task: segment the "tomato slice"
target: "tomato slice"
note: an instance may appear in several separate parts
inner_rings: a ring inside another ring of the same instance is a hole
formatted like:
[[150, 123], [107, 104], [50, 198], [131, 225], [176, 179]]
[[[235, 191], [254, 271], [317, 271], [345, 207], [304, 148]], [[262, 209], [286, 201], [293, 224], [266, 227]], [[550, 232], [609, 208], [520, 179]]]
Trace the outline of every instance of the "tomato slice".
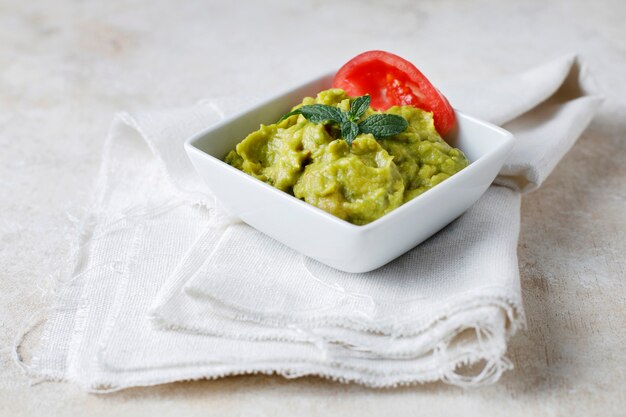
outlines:
[[442, 137], [452, 129], [455, 123], [455, 113], [448, 101], [412, 63], [396, 55], [383, 51], [375, 50], [359, 54], [342, 66], [335, 76], [333, 82], [333, 87], [343, 89], [349, 96], [361, 96], [369, 93], [371, 99], [370, 106], [377, 110], [386, 110], [395, 105], [411, 105], [433, 113], [435, 128]]

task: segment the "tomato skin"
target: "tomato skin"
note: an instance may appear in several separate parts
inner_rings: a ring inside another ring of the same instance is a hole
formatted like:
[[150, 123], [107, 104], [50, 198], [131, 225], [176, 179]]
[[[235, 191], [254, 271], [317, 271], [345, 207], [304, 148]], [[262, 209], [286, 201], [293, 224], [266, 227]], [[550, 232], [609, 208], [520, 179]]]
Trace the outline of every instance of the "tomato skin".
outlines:
[[333, 87], [343, 89], [349, 96], [361, 96], [369, 93], [371, 100], [370, 106], [377, 110], [386, 110], [395, 105], [411, 105], [433, 113], [435, 128], [442, 137], [453, 128], [456, 120], [454, 111], [447, 100], [413, 64], [398, 56], [388, 52], [375, 50], [361, 53], [342, 66], [335, 76], [333, 82]]

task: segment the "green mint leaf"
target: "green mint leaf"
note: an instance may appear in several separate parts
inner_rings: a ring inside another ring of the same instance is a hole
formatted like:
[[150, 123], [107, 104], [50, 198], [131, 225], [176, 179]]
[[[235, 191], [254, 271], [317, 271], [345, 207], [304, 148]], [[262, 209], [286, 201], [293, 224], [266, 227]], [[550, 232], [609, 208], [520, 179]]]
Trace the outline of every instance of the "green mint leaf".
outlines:
[[408, 126], [407, 120], [400, 116], [388, 114], [376, 114], [367, 118], [358, 125], [360, 132], [372, 134], [375, 138], [381, 138], [398, 134], [406, 130]]
[[311, 105], [305, 105], [284, 115], [278, 122], [280, 122], [293, 115], [300, 114], [304, 116], [308, 120], [314, 123], [319, 123], [323, 124], [329, 122], [342, 123], [346, 118], [342, 111], [335, 107], [319, 104], [315, 104]]
[[351, 121], [357, 121], [365, 112], [369, 108], [370, 102], [370, 98], [369, 94], [364, 96], [358, 97], [353, 100], [350, 111], [348, 112], [348, 116]]
[[344, 121], [341, 125], [341, 132], [344, 139], [348, 144], [348, 145], [352, 145], [353, 141], [359, 133], [359, 127], [355, 122], [351, 121]]

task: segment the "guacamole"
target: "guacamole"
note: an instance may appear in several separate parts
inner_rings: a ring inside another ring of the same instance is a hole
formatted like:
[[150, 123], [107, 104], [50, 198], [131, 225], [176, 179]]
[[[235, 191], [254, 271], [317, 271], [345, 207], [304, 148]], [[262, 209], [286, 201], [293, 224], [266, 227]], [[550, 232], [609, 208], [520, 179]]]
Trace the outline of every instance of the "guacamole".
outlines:
[[[408, 126], [404, 132], [377, 140], [372, 134], [359, 133], [350, 145], [342, 138], [340, 128], [334, 124], [320, 124], [309, 121], [302, 115], [293, 115], [273, 125], [261, 125], [260, 129], [250, 134], [224, 157], [227, 163], [275, 187], [356, 225], [363, 225], [371, 222], [419, 195], [468, 166], [469, 162], [461, 151], [448, 145], [439, 135], [434, 127], [432, 114], [410, 106], [395, 106], [383, 113], [401, 116], [408, 121]], [[350, 110], [352, 99], [341, 89], [330, 89], [320, 92], [315, 98], [307, 97], [295, 109], [304, 105], [321, 104], [336, 107], [345, 112]], [[361, 118], [379, 113], [369, 107]]]

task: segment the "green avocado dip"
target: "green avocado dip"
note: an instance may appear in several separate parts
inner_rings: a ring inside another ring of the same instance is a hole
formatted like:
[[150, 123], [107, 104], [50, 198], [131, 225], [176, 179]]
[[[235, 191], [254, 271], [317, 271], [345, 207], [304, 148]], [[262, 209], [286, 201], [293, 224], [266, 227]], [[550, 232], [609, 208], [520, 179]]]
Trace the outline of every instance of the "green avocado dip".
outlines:
[[[432, 114], [411, 106], [395, 106], [382, 113], [400, 116], [406, 120], [402, 132], [377, 139], [373, 134], [359, 131], [352, 140], [344, 139], [341, 128], [335, 123], [317, 123], [307, 119], [304, 114], [292, 114], [271, 125], [261, 125], [260, 129], [250, 134], [225, 156], [225, 162], [273, 186], [353, 224], [363, 225], [373, 221], [438, 184], [468, 166], [469, 162], [461, 151], [448, 145], [439, 135], [434, 127]], [[293, 111], [307, 106], [320, 104], [337, 108], [347, 114], [358, 99], [350, 98], [342, 89], [330, 89], [320, 92], [315, 98], [307, 97]], [[380, 113], [368, 107], [362, 110], [359, 121]]]

